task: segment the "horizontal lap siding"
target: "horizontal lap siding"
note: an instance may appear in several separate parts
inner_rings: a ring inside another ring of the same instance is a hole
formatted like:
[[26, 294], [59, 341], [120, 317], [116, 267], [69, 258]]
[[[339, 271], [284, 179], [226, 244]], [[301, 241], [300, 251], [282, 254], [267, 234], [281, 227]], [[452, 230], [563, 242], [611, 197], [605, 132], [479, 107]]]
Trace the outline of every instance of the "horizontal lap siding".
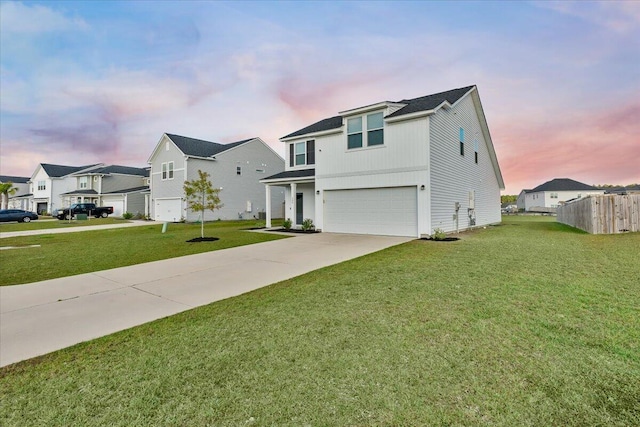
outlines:
[[[472, 94], [469, 94], [450, 110], [440, 109], [431, 119], [431, 156], [430, 160], [431, 174], [431, 228], [440, 228], [448, 232], [456, 230], [456, 224], [453, 218], [455, 201], [460, 203], [459, 218], [459, 230], [470, 227], [468, 214], [469, 200], [469, 191], [475, 191], [475, 204], [476, 226], [500, 222], [500, 188], [476, 111]], [[459, 127], [465, 128], [465, 156], [460, 155]], [[478, 138], [479, 152], [479, 162], [475, 164], [474, 147], [474, 138]]]
[[[189, 159], [187, 168], [189, 180], [198, 179], [198, 169], [206, 171], [211, 175], [210, 180], [215, 188], [223, 188], [219, 196], [224, 206], [215, 212], [207, 211], [205, 215], [205, 220], [214, 220], [219, 218], [225, 220], [238, 219], [241, 215], [243, 219], [258, 218], [260, 212], [264, 212], [266, 208], [266, 195], [265, 186], [259, 180], [284, 171], [284, 161], [276, 154], [262, 143], [256, 140], [217, 155], [215, 161], [210, 161], [198, 159]], [[273, 186], [271, 190], [272, 199], [271, 204], [273, 217], [281, 217], [284, 198], [284, 188]], [[188, 211], [187, 220], [196, 220], [199, 214]], [[247, 201], [251, 202], [252, 212], [246, 212]], [[242, 174], [238, 176], [236, 170], [239, 165], [242, 169]]]

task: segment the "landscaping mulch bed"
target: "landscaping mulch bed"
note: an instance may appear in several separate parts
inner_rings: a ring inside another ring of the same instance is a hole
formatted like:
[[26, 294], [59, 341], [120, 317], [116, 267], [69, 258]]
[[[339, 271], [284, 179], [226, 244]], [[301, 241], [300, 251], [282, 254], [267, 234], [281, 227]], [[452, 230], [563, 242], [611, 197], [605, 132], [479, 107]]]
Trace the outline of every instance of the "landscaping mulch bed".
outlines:
[[456, 237], [447, 237], [442, 239], [426, 238], [422, 238], [419, 240], [424, 240], [438, 242], [449, 242], [461, 240], [460, 238]]
[[189, 243], [202, 242], [210, 242], [219, 240], [219, 238], [215, 237], [197, 237], [199, 238], [195, 238], [185, 241]]
[[320, 231], [314, 230], [307, 230], [307, 231], [299, 229], [290, 229], [281, 228], [277, 229], [270, 229], [266, 231], [281, 232], [291, 233], [302, 234], [307, 234], [320, 233]]

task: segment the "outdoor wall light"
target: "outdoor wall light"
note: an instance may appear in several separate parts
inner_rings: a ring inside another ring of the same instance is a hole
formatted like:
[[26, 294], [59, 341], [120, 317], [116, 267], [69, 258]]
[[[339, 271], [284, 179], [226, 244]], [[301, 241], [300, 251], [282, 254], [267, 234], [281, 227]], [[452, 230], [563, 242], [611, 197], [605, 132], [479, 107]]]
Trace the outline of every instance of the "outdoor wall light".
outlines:
[[316, 194], [319, 195], [320, 194], [320, 190], [316, 190]]
[[420, 188], [420, 190], [425, 190], [425, 185], [421, 185]]

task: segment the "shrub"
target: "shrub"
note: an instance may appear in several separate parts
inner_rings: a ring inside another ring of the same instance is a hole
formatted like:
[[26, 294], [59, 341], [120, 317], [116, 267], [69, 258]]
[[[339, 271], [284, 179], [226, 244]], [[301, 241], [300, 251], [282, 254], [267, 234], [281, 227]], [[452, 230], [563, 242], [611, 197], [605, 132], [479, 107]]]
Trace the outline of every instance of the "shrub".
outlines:
[[125, 212], [124, 214], [123, 212], [122, 218], [127, 220], [133, 218], [133, 214], [129, 212]]
[[287, 230], [291, 229], [292, 225], [292, 221], [289, 219], [287, 219], [283, 221], [283, 227], [286, 231]]
[[435, 240], [444, 240], [446, 237], [445, 231], [440, 228], [435, 228], [433, 231], [432, 238]]
[[307, 218], [303, 220], [301, 227], [303, 231], [308, 231], [312, 229], [314, 227], [313, 220], [309, 218]]

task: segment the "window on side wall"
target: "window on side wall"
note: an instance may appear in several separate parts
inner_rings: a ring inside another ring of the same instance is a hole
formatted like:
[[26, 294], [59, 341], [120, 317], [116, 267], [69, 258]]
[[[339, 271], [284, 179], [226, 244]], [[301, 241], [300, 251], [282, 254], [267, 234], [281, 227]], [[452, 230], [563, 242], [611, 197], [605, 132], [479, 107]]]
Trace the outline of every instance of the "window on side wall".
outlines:
[[168, 162], [168, 179], [173, 179], [174, 177], [174, 162]]
[[362, 122], [362, 117], [355, 118], [349, 119], [347, 121], [348, 149], [361, 148], [363, 145]]
[[464, 130], [463, 128], [459, 128], [459, 137], [460, 151], [460, 155], [464, 156]]
[[475, 159], [475, 163], [478, 164], [478, 160], [479, 144], [477, 133], [474, 139], [474, 149]]

